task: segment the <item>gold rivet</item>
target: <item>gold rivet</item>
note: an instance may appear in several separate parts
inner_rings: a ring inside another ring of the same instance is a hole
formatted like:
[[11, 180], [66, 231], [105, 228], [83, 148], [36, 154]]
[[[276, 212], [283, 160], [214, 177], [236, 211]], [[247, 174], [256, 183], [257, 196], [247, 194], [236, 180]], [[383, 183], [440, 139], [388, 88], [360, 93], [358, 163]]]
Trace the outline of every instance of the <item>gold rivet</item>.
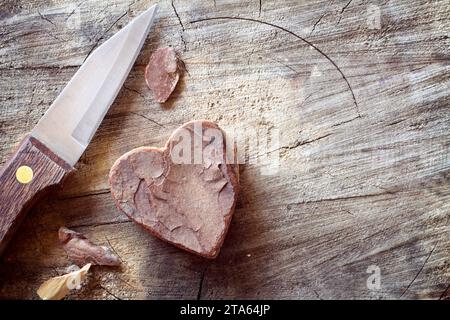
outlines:
[[28, 166], [22, 166], [18, 168], [16, 172], [16, 178], [19, 182], [23, 184], [27, 184], [31, 182], [33, 178], [33, 170]]

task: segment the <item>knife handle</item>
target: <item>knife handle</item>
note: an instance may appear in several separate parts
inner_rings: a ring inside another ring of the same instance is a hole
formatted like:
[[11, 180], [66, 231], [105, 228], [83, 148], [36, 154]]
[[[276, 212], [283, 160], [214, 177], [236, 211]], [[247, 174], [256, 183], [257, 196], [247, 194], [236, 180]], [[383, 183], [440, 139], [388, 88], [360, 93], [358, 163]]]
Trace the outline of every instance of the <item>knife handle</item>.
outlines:
[[0, 254], [2, 253], [24, 216], [26, 212], [33, 204], [50, 187], [59, 184], [64, 178], [73, 168], [35, 138], [27, 135], [23, 140], [12, 157], [0, 171]]

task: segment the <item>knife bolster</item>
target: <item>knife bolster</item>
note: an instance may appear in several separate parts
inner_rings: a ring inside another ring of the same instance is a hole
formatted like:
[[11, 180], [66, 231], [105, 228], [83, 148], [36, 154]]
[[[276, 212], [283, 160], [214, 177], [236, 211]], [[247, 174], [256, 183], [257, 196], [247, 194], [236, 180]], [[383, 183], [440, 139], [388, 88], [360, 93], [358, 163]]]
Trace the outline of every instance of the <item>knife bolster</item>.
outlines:
[[22, 220], [26, 212], [49, 188], [62, 182], [62, 181], [73, 168], [44, 145], [36, 139], [28, 135], [22, 141], [13, 155], [0, 171], [0, 255]]

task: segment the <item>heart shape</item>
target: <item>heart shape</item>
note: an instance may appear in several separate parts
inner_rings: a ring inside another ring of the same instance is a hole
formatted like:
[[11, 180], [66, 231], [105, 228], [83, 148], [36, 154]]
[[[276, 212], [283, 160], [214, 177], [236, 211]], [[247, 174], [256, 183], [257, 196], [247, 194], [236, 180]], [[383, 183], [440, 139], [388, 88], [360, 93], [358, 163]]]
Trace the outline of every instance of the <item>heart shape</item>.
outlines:
[[155, 236], [183, 249], [207, 258], [214, 258], [218, 255], [228, 229], [234, 209], [238, 192], [238, 171], [236, 166], [226, 160], [235, 158], [227, 155], [225, 134], [215, 123], [204, 120], [190, 121], [174, 131], [168, 140], [164, 148], [142, 147], [131, 150], [119, 158], [111, 168], [109, 181], [112, 195], [117, 207], [133, 220], [142, 226]]

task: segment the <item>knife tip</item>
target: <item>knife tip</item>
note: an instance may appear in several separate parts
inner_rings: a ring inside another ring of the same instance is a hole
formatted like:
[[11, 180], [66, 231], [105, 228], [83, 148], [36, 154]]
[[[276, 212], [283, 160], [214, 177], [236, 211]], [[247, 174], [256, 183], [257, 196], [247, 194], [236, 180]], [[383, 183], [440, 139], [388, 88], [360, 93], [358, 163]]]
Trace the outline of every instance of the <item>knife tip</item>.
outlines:
[[154, 10], [156, 14], [157, 10], [158, 12], [159, 7], [158, 3], [155, 3], [146, 10], [147, 12], [152, 11]]

